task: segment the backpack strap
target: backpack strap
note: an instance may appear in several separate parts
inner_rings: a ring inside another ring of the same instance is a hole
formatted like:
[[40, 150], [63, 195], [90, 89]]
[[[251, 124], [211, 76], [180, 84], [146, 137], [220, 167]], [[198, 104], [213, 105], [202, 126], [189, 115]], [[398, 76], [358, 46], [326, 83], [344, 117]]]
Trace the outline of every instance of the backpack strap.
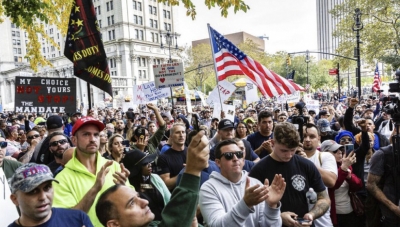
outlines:
[[320, 165], [322, 168], [322, 163], [321, 152], [319, 152], [319, 157], [318, 157]]

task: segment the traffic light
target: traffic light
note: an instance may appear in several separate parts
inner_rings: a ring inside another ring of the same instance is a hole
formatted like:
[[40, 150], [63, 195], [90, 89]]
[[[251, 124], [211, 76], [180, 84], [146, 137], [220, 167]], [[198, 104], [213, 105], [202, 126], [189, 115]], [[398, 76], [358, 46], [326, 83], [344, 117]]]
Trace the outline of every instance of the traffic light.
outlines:
[[291, 64], [291, 58], [289, 55], [286, 60], [287, 65], [290, 66]]

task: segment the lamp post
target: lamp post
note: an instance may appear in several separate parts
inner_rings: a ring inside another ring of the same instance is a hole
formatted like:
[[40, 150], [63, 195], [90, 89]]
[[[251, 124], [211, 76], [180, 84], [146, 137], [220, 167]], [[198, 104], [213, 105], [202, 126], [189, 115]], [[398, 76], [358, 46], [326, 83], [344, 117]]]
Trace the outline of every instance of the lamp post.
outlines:
[[308, 86], [309, 82], [309, 63], [310, 61], [309, 52], [307, 49], [306, 53], [306, 57], [305, 61], [307, 64], [307, 75], [306, 82], [306, 86]]
[[[164, 46], [163, 42], [163, 38], [164, 36], [166, 45], [168, 45], [169, 54], [169, 58], [168, 63], [172, 63], [171, 51], [171, 47], [173, 39], [175, 38], [175, 48], [177, 51], [178, 47], [177, 40], [178, 34], [176, 33], [171, 33], [170, 31], [162, 32], [160, 30], [160, 38], [161, 42], [160, 46], [163, 50]], [[173, 94], [172, 87], [170, 87], [171, 99], [172, 104], [172, 108], [174, 107]]]
[[354, 50], [354, 56], [357, 60], [356, 78], [358, 90], [358, 97], [360, 100], [361, 94], [361, 71], [360, 52], [360, 42], [361, 44], [360, 37], [360, 30], [364, 29], [363, 28], [363, 24], [361, 20], [361, 16], [362, 14], [359, 8], [356, 8], [355, 10], [354, 17], [354, 21], [355, 23], [353, 25], [352, 30], [356, 32], [356, 46]]

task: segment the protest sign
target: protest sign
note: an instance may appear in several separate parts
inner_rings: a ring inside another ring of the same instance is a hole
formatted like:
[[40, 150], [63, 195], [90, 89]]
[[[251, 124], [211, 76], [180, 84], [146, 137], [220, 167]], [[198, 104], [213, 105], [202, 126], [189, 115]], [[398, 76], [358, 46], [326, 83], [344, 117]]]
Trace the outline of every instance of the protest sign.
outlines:
[[184, 78], [184, 76], [183, 63], [168, 63], [170, 64], [153, 65], [154, 78], [155, 84], [157, 88], [166, 88], [170, 87], [183, 86]]
[[159, 99], [166, 97], [170, 97], [171, 95], [170, 89], [168, 88], [164, 88], [160, 89], [156, 88], [156, 86], [154, 82], [150, 82], [140, 85], [142, 86], [145, 97], [149, 102], [153, 101], [157, 101]]
[[[218, 86], [216, 86], [210, 94], [207, 100], [208, 105], [212, 105], [216, 103], [222, 103], [229, 98], [236, 89], [236, 86], [234, 85], [230, 82], [226, 80], [224, 80], [218, 82]], [[219, 97], [221, 97], [221, 101], [220, 99]]]
[[228, 119], [232, 121], [233, 122], [234, 122], [235, 110], [235, 106], [231, 105], [224, 104], [222, 105], [223, 109], [223, 110], [225, 114], [225, 119]]
[[10, 198], [11, 193], [10, 188], [2, 168], [0, 168], [0, 220], [0, 226], [7, 226], [17, 220], [19, 216], [16, 206], [13, 203]]
[[25, 77], [15, 76], [15, 112], [26, 112], [59, 113], [61, 112], [72, 113], [76, 112], [77, 103], [76, 94], [76, 78], [52, 78], [30, 77]]
[[314, 110], [318, 116], [319, 113], [320, 105], [319, 106], [319, 101], [317, 100], [309, 100], [306, 102], [306, 106], [308, 110]]
[[248, 104], [254, 102], [258, 102], [260, 100], [258, 96], [258, 91], [257, 86], [248, 80], [245, 89], [245, 93], [246, 101]]
[[295, 91], [294, 93], [289, 95], [285, 95], [285, 94], [278, 97], [277, 98], [277, 102], [280, 103], [296, 103], [300, 101], [300, 93], [299, 91]]
[[133, 88], [133, 103], [138, 105], [141, 104], [146, 104], [147, 102], [147, 98], [146, 100], [145, 95], [143, 90], [143, 86], [141, 85], [134, 85]]
[[184, 82], [184, 88], [186, 100], [186, 106], [188, 110], [192, 110], [191, 100], [190, 97], [190, 92], [188, 86], [186, 82]]

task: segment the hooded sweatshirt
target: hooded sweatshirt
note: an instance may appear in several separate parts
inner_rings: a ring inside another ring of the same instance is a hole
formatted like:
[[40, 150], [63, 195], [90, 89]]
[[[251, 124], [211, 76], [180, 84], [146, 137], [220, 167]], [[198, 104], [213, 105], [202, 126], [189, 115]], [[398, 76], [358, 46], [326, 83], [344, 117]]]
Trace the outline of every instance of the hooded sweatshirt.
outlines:
[[[225, 226], [229, 227], [238, 226], [254, 227], [263, 226], [273, 227], [278, 226], [282, 226], [282, 221], [280, 215], [280, 205], [276, 208], [272, 208], [267, 205], [266, 202], [262, 202], [250, 208], [246, 204], [243, 199], [245, 191], [246, 181], [248, 174], [246, 171], [242, 171], [242, 177], [238, 182], [233, 183], [217, 172], [212, 172], [208, 181], [207, 181], [201, 186], [199, 200], [200, 207], [206, 226], [214, 227]], [[255, 184], [263, 185], [259, 180], [250, 177], [250, 186], [257, 185]]]

